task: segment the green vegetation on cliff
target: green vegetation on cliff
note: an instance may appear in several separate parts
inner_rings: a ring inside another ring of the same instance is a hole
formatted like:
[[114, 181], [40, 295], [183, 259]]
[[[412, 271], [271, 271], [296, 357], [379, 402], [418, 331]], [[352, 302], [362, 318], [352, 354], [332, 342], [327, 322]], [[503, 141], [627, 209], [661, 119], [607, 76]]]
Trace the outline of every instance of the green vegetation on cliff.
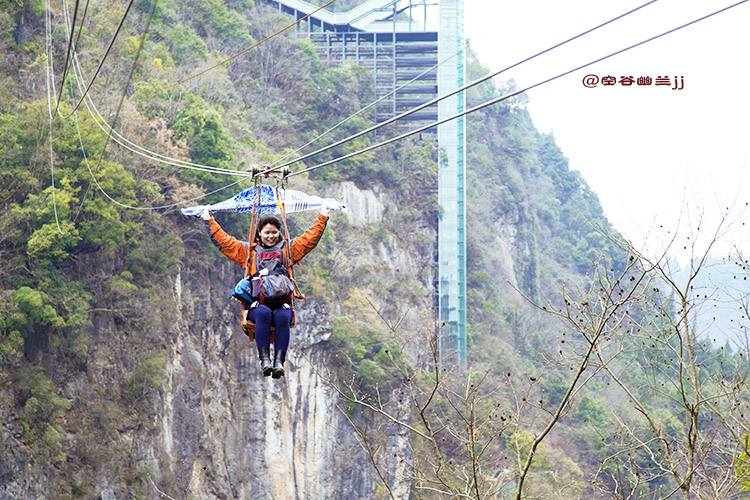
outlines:
[[[56, 474], [48, 497], [96, 499], [95, 478], [105, 475], [134, 498], [146, 498], [152, 473], [119, 435], [158, 435], [157, 407], [168, 384], [164, 366], [172, 362], [164, 338], [185, 334], [180, 325], [199, 322], [193, 305], [209, 302], [214, 309], [228, 308], [216, 285], [234, 280], [235, 267], [209, 286], [217, 297], [188, 297], [184, 310], [175, 306], [183, 283], [197, 284], [225, 261], [210, 243], [200, 222], [183, 220], [176, 204], [226, 186], [235, 178], [155, 163], [111, 143], [84, 107], [68, 119], [55, 116], [50, 131], [46, 85], [44, 6], [39, 0], [0, 1], [0, 232], [0, 399], [7, 428], [19, 435], [17, 447], [3, 434], [0, 469], [14, 457]], [[545, 375], [531, 393], [550, 406], [563, 401], [571, 375], [565, 366], [547, 370], [543, 353], [560, 343], [559, 328], [520, 297], [540, 301], [566, 285], [584, 287], [596, 261], [611, 274], [623, 273], [633, 257], [601, 233], [611, 231], [596, 197], [548, 135], [538, 133], [520, 97], [470, 115], [468, 122], [468, 292], [470, 365], [488, 374], [485, 380], [510, 402], [509, 379]], [[330, 67], [319, 58], [310, 42], [287, 33], [202, 76], [165, 91], [156, 91], [223, 60], [289, 23], [289, 19], [259, 1], [160, 2], [117, 122], [117, 131], [134, 142], [164, 156], [238, 171], [279, 158], [370, 102], [374, 94], [368, 69], [350, 65]], [[435, 191], [438, 151], [430, 140], [412, 138], [295, 178], [291, 188], [333, 197], [344, 182], [381, 194], [386, 208], [383, 221], [356, 226], [343, 214], [334, 214], [321, 243], [299, 269], [299, 279], [311, 301], [328, 302], [333, 313], [325, 325], [332, 337], [323, 350], [338, 373], [346, 376], [372, 400], [404, 384], [391, 365], [408, 361], [366, 301], [372, 295], [383, 317], [399, 317], [406, 309], [429, 311], [433, 300], [434, 242], [439, 211]], [[584, 498], [590, 491], [587, 480], [598, 471], [614, 471], [604, 447], [616, 440], [607, 417], [612, 404], [609, 383], [596, 378], [580, 392], [565, 413], [566, 424], [532, 466], [531, 492], [545, 498]], [[138, 1], [90, 94], [107, 120], [115, 114], [151, 3]], [[93, 3], [80, 38], [78, 54], [86, 79], [92, 74], [126, 2]], [[477, 444], [499, 453], [527, 458], [536, 428], [519, 425], [506, 427], [496, 441]], [[58, 87], [67, 39], [61, 6], [55, 6], [51, 39]], [[706, 347], [699, 358], [701, 378], [721, 370], [738, 356]], [[513, 86], [486, 83], [467, 92], [470, 105], [496, 97]], [[681, 408], [672, 401], [657, 408], [671, 432], [679, 432]], [[370, 125], [370, 117], [360, 115], [324, 140], [332, 142]], [[321, 162], [371, 144], [372, 138], [363, 138], [315, 158]], [[247, 217], [221, 216], [221, 223], [232, 235], [246, 234]], [[646, 367], [645, 347], [629, 343], [624, 363]], [[645, 471], [656, 468], [643, 446], [628, 459]], [[675, 487], [675, 480], [661, 478], [641, 487], [644, 495]], [[66, 116], [80, 93], [71, 91], [69, 71], [60, 110]], [[216, 202], [250, 184], [244, 182], [205, 198]], [[290, 233], [303, 232], [309, 220], [290, 216]], [[665, 353], [675, 345], [671, 339], [662, 346], [665, 370], [676, 366]], [[747, 449], [736, 457], [739, 472], [747, 473]], [[486, 71], [470, 57], [469, 75], [475, 78]], [[174, 464], [164, 464], [161, 484], [175, 471]], [[174, 205], [161, 211], [123, 208]], [[640, 396], [646, 397], [649, 375], [633, 374], [645, 380]], [[655, 309], [638, 310], [639, 322]], [[651, 323], [655, 335], [669, 328]], [[339, 1], [343, 11], [357, 3]], [[557, 481], [570, 485], [563, 496]], [[189, 377], [202, 377], [199, 365]]]

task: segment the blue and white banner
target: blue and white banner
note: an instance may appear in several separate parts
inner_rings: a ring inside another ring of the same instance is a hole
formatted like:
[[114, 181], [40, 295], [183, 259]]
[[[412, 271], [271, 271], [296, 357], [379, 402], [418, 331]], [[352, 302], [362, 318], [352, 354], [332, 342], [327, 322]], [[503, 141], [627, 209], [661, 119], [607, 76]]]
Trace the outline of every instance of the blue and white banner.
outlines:
[[[227, 212], [252, 214], [254, 202], [257, 198], [258, 191], [256, 187], [251, 187], [237, 194], [231, 198], [213, 205], [204, 205], [180, 209], [181, 213], [188, 217], [199, 217], [206, 208], [212, 212]], [[287, 213], [309, 210], [318, 210], [324, 206], [333, 210], [339, 210], [346, 207], [333, 198], [321, 198], [317, 196], [308, 195], [299, 191], [285, 190], [284, 197], [285, 207]], [[277, 199], [276, 189], [267, 185], [261, 185], [260, 201], [256, 211], [260, 215], [281, 214], [281, 201]]]

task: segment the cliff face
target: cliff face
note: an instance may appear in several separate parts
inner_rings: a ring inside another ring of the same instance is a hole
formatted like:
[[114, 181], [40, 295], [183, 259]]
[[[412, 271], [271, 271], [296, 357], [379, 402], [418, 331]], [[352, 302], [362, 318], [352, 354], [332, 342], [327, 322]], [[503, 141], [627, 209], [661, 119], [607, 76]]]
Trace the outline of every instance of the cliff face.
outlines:
[[[374, 486], [362, 457], [346, 431], [346, 424], [336, 407], [336, 399], [330, 388], [315, 373], [327, 358], [317, 352], [330, 335], [326, 307], [313, 301], [300, 307], [297, 327], [293, 331], [296, 347], [290, 351], [287, 377], [277, 380], [263, 377], [257, 367], [257, 352], [238, 328], [236, 302], [218, 299], [224, 294], [202, 288], [199, 279], [189, 282], [190, 292], [179, 306], [183, 313], [184, 333], [171, 338], [168, 343], [164, 394], [155, 419], [161, 424], [155, 439], [143, 444], [141, 454], [155, 457], [182, 470], [190, 482], [187, 489], [200, 498], [336, 498], [335, 491], [374, 491]], [[217, 280], [208, 278], [207, 282], [218, 289], [231, 290], [232, 279]], [[197, 301], [190, 298], [203, 294], [215, 300]], [[222, 269], [220, 275], [229, 278], [232, 273]]]
[[[243, 270], [213, 251], [208, 270], [195, 270], [185, 261], [171, 283], [171, 294], [155, 297], [129, 313], [129, 319], [144, 324], [144, 343], [125, 336], [106, 311], [92, 314], [91, 347], [85, 369], [68, 373], [61, 387], [71, 407], [64, 415], [66, 435], [62, 445], [67, 460], [50, 466], [34, 459], [37, 450], [23, 444], [19, 423], [8, 404], [2, 408], [4, 452], [0, 455], [1, 499], [36, 498], [160, 498], [163, 493], [175, 498], [266, 499], [379, 498], [378, 485], [369, 463], [339, 406], [339, 399], [322, 373], [326, 372], [338, 347], [330, 343], [332, 310], [342, 308], [340, 299], [329, 305], [319, 296], [300, 302], [284, 379], [264, 378], [258, 368], [257, 351], [239, 328], [239, 305], [229, 295]], [[383, 216], [384, 206], [373, 192], [360, 190], [346, 183], [338, 194], [351, 206], [347, 217], [364, 227]], [[138, 376], [146, 360], [155, 360], [154, 375], [159, 381], [129, 400], [132, 406], [122, 412], [112, 410], [98, 422], [87, 422], [88, 415], [106, 413], [90, 407], [112, 408], [112, 389], [121, 394], [132, 394], [135, 379], [148, 386], [148, 375]], [[398, 251], [387, 241], [366, 248], [339, 247], [341, 265], [353, 267], [365, 251], [373, 266], [393, 266], [377, 260], [378, 254], [392, 255]], [[406, 434], [394, 428], [386, 446], [407, 457], [410, 451]], [[401, 257], [398, 264], [405, 275], [416, 276], [419, 259]], [[402, 498], [408, 498], [408, 482], [402, 479], [395, 491]], [[122, 468], [133, 469], [131, 481], [123, 477]], [[391, 472], [405, 478], [395, 461]], [[3, 390], [2, 395], [9, 403], [11, 391]], [[352, 233], [359, 231], [347, 224]]]
[[[235, 303], [194, 306], [189, 315], [197, 318], [207, 315], [207, 325], [175, 339], [170, 346], [171, 353], [163, 408], [164, 424], [153, 454], [166, 453], [176, 463], [191, 463], [191, 477], [201, 478], [202, 467], [215, 472], [196, 482], [195, 492], [201, 497], [252, 498], [376, 498], [377, 485], [369, 464], [339, 407], [339, 398], [319, 373], [326, 370], [336, 346], [327, 345], [330, 337], [329, 307], [312, 298], [299, 306], [297, 326], [293, 329], [293, 344], [287, 364], [288, 375], [280, 381], [262, 377], [258, 369], [255, 348], [238, 331]], [[408, 450], [407, 436], [396, 434], [395, 447]], [[408, 497], [407, 484], [401, 484], [403, 499]], [[227, 290], [232, 283], [230, 279], [221, 285]], [[217, 312], [210, 320], [209, 310]]]
[[[211, 247], [200, 222], [183, 220], [168, 211], [130, 211], [116, 207], [91, 187], [82, 151], [100, 151], [102, 136], [91, 119], [56, 121], [48, 159], [38, 131], [49, 112], [37, 56], [45, 46], [41, 10], [33, 25], [18, 21], [18, 39], [29, 38], [25, 25], [34, 29], [38, 52], [0, 40], [10, 62], [0, 72], [5, 86], [0, 98], [0, 256], [0, 500], [41, 498], [94, 500], [176, 498], [381, 498], [381, 486], [329, 382], [319, 374], [330, 368], [341, 377], [378, 390], [394, 382], [384, 368], [389, 330], [379, 316], [400, 320], [400, 332], [432, 331], [435, 273], [437, 148], [416, 137], [295, 178], [292, 188], [344, 201], [349, 210], [334, 214], [322, 241], [296, 272], [310, 300], [300, 303], [285, 379], [264, 379], [258, 370], [256, 349], [239, 330], [239, 307], [229, 294], [243, 272]], [[515, 105], [497, 105], [470, 116], [467, 133], [467, 235], [469, 356], [499, 373], [516, 358], [526, 335], [507, 280], [531, 296], [544, 272], [551, 282], [585, 271], [596, 237], [578, 215], [580, 210], [594, 223], [602, 218], [599, 205], [549, 137], [538, 135], [527, 112]], [[170, 97], [134, 99], [123, 107], [123, 129], [137, 143], [173, 157], [226, 168], [275, 160], [283, 149], [302, 143], [369, 102], [370, 80], [359, 67], [325, 68], [309, 46], [290, 36], [261, 46], [212, 82]], [[250, 45], [249, 37], [265, 36], [277, 13], [234, 2], [183, 2], [167, 11], [152, 44], [144, 46], [141, 86], [179, 79], [193, 72], [195, 61]], [[144, 207], [187, 200], [221, 187], [219, 175], [164, 168], [111, 149], [100, 176], [109, 197]], [[405, 467], [411, 452], [403, 429], [387, 429], [380, 454], [395, 458], [387, 465], [396, 498], [409, 498]], [[470, 104], [499, 96], [498, 90], [487, 83], [468, 92]], [[305, 230], [312, 214], [290, 216], [293, 235]], [[247, 220], [239, 217], [224, 225], [238, 237], [247, 230]], [[98, 28], [82, 35], [94, 60]], [[54, 160], [56, 191], [50, 185], [50, 160]], [[12, 19], [0, 11], [0, 32]], [[370, 125], [366, 120], [349, 126], [360, 131]]]
[[[351, 172], [352, 181], [299, 180], [294, 188], [343, 201], [349, 210], [333, 214], [323, 239], [296, 272], [310, 300], [299, 303], [286, 377], [280, 380], [261, 377], [254, 343], [250, 344], [239, 328], [239, 306], [229, 295], [243, 271], [210, 246], [199, 222], [159, 216], [141, 219], [143, 235], [129, 256], [80, 252], [65, 271], [94, 290], [85, 313], [88, 323], [80, 337], [53, 338], [44, 315], [34, 317], [22, 344], [26, 356], [9, 370], [9, 383], [0, 388], [2, 431], [0, 451], [0, 500], [38, 498], [107, 500], [172, 498], [280, 499], [381, 498], [381, 484], [348, 421], [336, 392], [322, 373], [333, 372], [366, 385], [384, 380], [378, 358], [387, 344], [375, 336], [389, 331], [365, 298], [385, 317], [397, 319], [406, 314], [399, 331], [410, 332], [432, 327], [436, 201], [429, 196], [430, 175], [413, 166], [434, 165], [423, 145], [413, 143], [406, 152], [423, 158], [417, 165], [405, 152], [381, 154], [371, 165], [390, 165], [373, 172], [368, 161]], [[574, 273], [593, 244], [570, 208], [588, 201], [595, 216], [600, 210], [550, 138], [538, 136], [525, 112], [505, 111], [482, 121], [496, 128], [483, 145], [471, 144], [468, 228], [470, 362], [483, 363], [497, 373], [522, 355], [536, 355], [520, 321], [507, 280], [526, 292]], [[409, 498], [406, 468], [411, 451], [404, 429], [389, 428], [380, 455], [394, 457], [386, 466], [396, 498]], [[515, 138], [523, 162], [497, 138], [519, 126], [525, 126], [525, 136]], [[313, 214], [291, 216], [292, 233], [304, 232]], [[24, 303], [30, 318], [33, 312], [30, 292]], [[0, 306], [6, 307], [8, 293], [1, 292]], [[138, 281], [149, 271], [158, 279]], [[246, 232], [246, 219], [233, 220]], [[538, 279], [541, 271], [553, 278]]]
[[[378, 487], [367, 457], [359, 446], [349, 424], [339, 408], [339, 399], [324, 376], [336, 347], [330, 344], [332, 308], [317, 296], [298, 303], [297, 320], [287, 363], [287, 376], [279, 380], [263, 377], [258, 368], [256, 349], [241, 332], [238, 323], [239, 306], [228, 295], [242, 271], [230, 261], [219, 260], [209, 273], [176, 277], [174, 298], [179, 333], [167, 336], [165, 352], [165, 382], [154, 417], [155, 435], [140, 445], [139, 456], [153, 457], [151, 465], [159, 476], [165, 477], [164, 467], [183, 473], [184, 489], [200, 498], [277, 499], [375, 498]], [[351, 219], [365, 225], [382, 217], [383, 207], [375, 194], [345, 183], [340, 191]], [[408, 442], [405, 434], [394, 431], [391, 445], [408, 454]], [[408, 483], [402, 480], [399, 486], [400, 498], [408, 498]], [[357, 255], [356, 248], [339, 248], [345, 255]], [[402, 264], [416, 269], [418, 261], [410, 259]], [[386, 254], [396, 253], [397, 248], [388, 248]]]

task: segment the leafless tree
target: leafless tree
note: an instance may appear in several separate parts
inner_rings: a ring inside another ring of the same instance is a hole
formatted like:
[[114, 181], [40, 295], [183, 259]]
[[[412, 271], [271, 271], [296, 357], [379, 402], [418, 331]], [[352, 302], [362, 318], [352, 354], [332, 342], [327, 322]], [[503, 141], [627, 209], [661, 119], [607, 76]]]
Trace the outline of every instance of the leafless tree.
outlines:
[[[398, 457], [397, 463], [408, 462], [399, 472], [406, 475], [413, 495], [419, 498], [516, 498], [532, 498], [527, 493], [527, 483], [533, 472], [532, 464], [543, 454], [543, 442], [566, 414], [579, 390], [604, 368], [596, 361], [597, 347], [611, 339], [628, 320], [628, 306], [642, 299], [647, 289], [648, 271], [638, 267], [636, 259], [631, 259], [630, 264], [617, 273], [597, 266], [594, 271], [595, 279], [588, 288], [574, 293], [563, 290], [559, 307], [550, 300], [534, 304], [538, 309], [556, 315], [568, 328], [560, 337], [562, 348], [556, 353], [545, 353], [547, 366], [567, 366], [573, 375], [565, 381], [565, 393], [555, 401], [546, 401], [539, 385], [545, 373], [521, 379], [506, 372], [503, 384], [492, 383], [492, 374], [470, 370], [463, 375], [442, 366], [437, 347], [438, 331], [424, 332], [420, 335], [402, 335], [399, 330], [403, 317], [392, 323], [377, 313], [392, 335], [398, 352], [388, 354], [401, 385], [394, 389], [367, 394], [354, 378], [343, 381], [330, 374], [323, 374], [340, 396], [342, 407], [390, 498], [402, 498], [393, 491], [398, 478], [392, 455], [386, 445], [393, 426], [408, 431], [410, 453]], [[535, 496], [554, 495], [558, 498], [584, 498], [565, 482], [554, 480], [551, 488], [532, 487]], [[368, 299], [370, 308], [377, 310]]]
[[[736, 255], [737, 274], [731, 295], [718, 297], [718, 291], [698, 285], [710, 268], [709, 253], [720, 236], [718, 229], [701, 249], [694, 243], [689, 267], [679, 276], [665, 250], [655, 259], [618, 236], [607, 235], [626, 252], [627, 262], [616, 267], [604, 255], [594, 264], [585, 284], [564, 286], [556, 297], [539, 292], [537, 301], [516, 290], [536, 311], [558, 320], [557, 343], [541, 350], [535, 374], [504, 373], [503, 383], [498, 383], [499, 374], [472, 370], [462, 374], [443, 367], [436, 348], [439, 329], [406, 335], [401, 332], [403, 317], [391, 322], [369, 301], [390, 334], [395, 346], [388, 356], [398, 385], [364, 392], [360, 381], [324, 374], [340, 397], [341, 405], [390, 498], [405, 497], [396, 485], [406, 483], [411, 497], [485, 499], [582, 498], [661, 500], [678, 496], [684, 499], [740, 499], [749, 486], [748, 447], [750, 403], [750, 374], [747, 331], [750, 303], [748, 262]], [[567, 432], [572, 410], [594, 381], [598, 387], [611, 387], [601, 396], [607, 400], [606, 421], [590, 427], [602, 447], [603, 457], [587, 482], [570, 477], [560, 480], [550, 462], [565, 455], [562, 451], [552, 459], [552, 435]], [[715, 346], [704, 334], [698, 312], [716, 300], [730, 301], [742, 312], [733, 349]], [[400, 429], [408, 440], [408, 450], [393, 454], [394, 428]], [[553, 373], [560, 379], [556, 395], [544, 390]], [[551, 474], [554, 480], [545, 480], [543, 472]]]
[[[702, 309], [710, 306], [719, 291], [699, 286], [701, 275], [708, 272], [710, 251], [719, 238], [720, 225], [699, 253], [697, 244], [684, 245], [693, 249], [687, 272], [680, 279], [667, 258], [667, 251], [654, 260], [622, 239], [617, 240], [647, 274], [648, 284], [627, 321], [612, 337], [614, 349], [602, 345], [595, 348], [594, 355], [598, 364], [627, 397], [630, 408], [616, 408], [611, 415], [616, 427], [609, 443], [612, 450], [597, 473], [596, 484], [607, 497], [623, 499], [638, 498], [667, 499], [678, 493], [684, 499], [721, 499], [738, 498], [740, 481], [737, 471], [737, 460], [747, 448], [746, 438], [748, 431], [748, 379], [746, 326], [741, 325], [739, 331], [745, 340], [734, 355], [722, 347], [717, 347], [704, 335], [697, 319]], [[746, 310], [746, 292], [729, 298]], [[612, 352], [620, 353], [618, 362], [613, 362]]]
[[[456, 498], [475, 499], [494, 498], [501, 488], [512, 481], [512, 475], [503, 474], [505, 449], [503, 438], [512, 427], [512, 416], [501, 408], [502, 388], [488, 384], [488, 373], [469, 372], [462, 375], [442, 365], [438, 358], [437, 333], [434, 329], [405, 335], [398, 330], [405, 316], [391, 322], [378, 312], [378, 316], [390, 333], [396, 352], [388, 351], [388, 360], [398, 382], [395, 386], [365, 391], [361, 382], [352, 377], [344, 380], [329, 372], [321, 373], [339, 395], [341, 410], [350, 422], [362, 447], [367, 454], [388, 498], [405, 498], [410, 494], [417, 498]], [[392, 440], [399, 432], [408, 445], [397, 447]], [[368, 298], [369, 308], [377, 310]]]

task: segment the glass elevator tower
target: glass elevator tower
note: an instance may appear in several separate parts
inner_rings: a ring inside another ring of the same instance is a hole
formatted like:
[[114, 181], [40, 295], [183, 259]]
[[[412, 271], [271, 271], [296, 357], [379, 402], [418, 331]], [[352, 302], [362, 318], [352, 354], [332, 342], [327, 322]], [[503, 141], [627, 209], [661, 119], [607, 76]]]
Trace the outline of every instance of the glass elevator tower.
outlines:
[[[442, 327], [439, 336], [440, 359], [462, 370], [466, 368], [466, 217], [465, 190], [465, 116], [438, 125], [438, 140], [440, 148], [438, 196], [441, 212], [438, 234], [439, 282], [439, 316]], [[441, 62], [453, 56], [449, 61], [438, 68], [438, 83], [440, 95], [444, 95], [465, 85], [465, 61], [463, 29], [463, 0], [439, 0], [440, 21], [438, 43], [438, 58]], [[464, 91], [440, 102], [438, 113], [440, 121], [465, 110]]]

